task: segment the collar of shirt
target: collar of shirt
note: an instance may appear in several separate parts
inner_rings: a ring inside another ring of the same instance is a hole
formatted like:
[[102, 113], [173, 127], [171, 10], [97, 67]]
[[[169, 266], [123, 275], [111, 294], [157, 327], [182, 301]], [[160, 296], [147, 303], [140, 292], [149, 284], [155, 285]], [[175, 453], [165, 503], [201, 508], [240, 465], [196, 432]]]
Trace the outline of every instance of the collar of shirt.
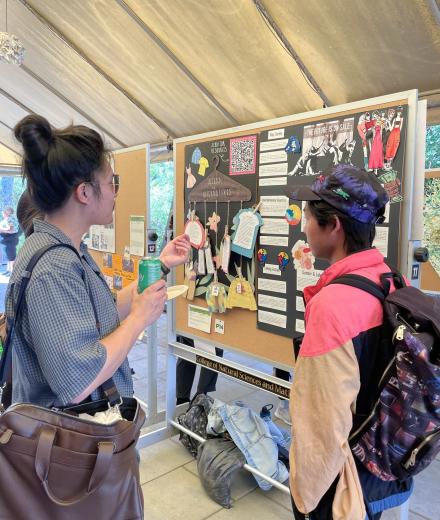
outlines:
[[[46, 233], [54, 237], [57, 241], [71, 245], [73, 244], [70, 238], [65, 234], [57, 227], [55, 225], [51, 224], [46, 221], [37, 218], [33, 220], [34, 228], [34, 232], [41, 232]], [[80, 252], [83, 257], [87, 251], [87, 246], [81, 241], [80, 248]]]
[[383, 264], [384, 258], [380, 251], [372, 247], [371, 249], [365, 250], [349, 255], [333, 264], [323, 272], [316, 285], [307, 287], [304, 288], [304, 297], [306, 304], [325, 286], [333, 280], [338, 277], [358, 270], [376, 265]]

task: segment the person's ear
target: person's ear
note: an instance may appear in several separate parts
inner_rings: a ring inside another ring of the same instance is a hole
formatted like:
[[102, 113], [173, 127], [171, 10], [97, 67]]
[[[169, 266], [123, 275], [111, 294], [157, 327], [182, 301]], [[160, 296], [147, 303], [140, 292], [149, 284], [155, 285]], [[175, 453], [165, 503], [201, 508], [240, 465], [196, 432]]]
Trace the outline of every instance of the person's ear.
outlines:
[[92, 192], [92, 187], [89, 183], [83, 182], [76, 187], [74, 191], [74, 194], [78, 202], [82, 204], [87, 205], [90, 203]]
[[330, 224], [329, 222], [329, 226], [331, 226], [331, 232], [334, 233], [338, 233], [343, 230], [342, 224], [338, 216], [336, 215], [333, 216], [333, 220]]

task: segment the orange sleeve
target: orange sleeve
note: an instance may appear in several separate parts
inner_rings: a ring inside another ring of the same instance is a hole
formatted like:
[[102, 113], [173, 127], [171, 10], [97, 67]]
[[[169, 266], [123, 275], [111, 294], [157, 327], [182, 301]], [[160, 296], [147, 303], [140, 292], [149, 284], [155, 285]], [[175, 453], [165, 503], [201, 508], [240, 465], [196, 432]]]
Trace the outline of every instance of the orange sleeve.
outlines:
[[339, 501], [334, 502], [334, 518], [362, 520], [366, 517], [359, 480], [353, 458], [347, 441], [352, 427], [352, 416], [360, 386], [359, 367], [351, 340], [336, 348], [320, 356], [299, 357], [295, 365], [294, 378], [290, 398], [290, 407], [292, 422], [292, 443], [290, 453], [291, 472], [290, 477], [291, 492], [297, 508], [305, 514], [314, 510], [325, 493], [338, 476], [340, 477], [336, 492]]

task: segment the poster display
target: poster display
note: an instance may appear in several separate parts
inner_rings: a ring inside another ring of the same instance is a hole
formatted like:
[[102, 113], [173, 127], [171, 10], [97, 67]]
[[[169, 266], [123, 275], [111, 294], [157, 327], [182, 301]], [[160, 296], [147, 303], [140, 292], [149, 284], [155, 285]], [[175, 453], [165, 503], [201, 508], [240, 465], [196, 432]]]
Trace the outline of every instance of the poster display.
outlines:
[[[325, 261], [314, 257], [304, 233], [304, 202], [290, 199], [286, 193], [294, 191], [296, 186], [308, 185], [335, 165], [346, 164], [364, 168], [373, 173], [389, 194], [390, 201], [386, 209], [385, 221], [378, 226], [373, 245], [379, 249], [390, 264], [397, 265], [402, 191], [402, 179], [407, 125], [408, 105], [397, 105], [325, 117], [320, 119], [257, 132], [252, 134], [187, 144], [184, 153], [185, 166], [181, 168], [185, 181], [185, 229], [190, 236], [193, 247], [191, 258], [185, 270], [187, 281], [196, 286], [187, 298], [206, 297], [211, 312], [234, 312], [234, 306], [255, 310], [257, 329], [290, 338], [305, 331], [303, 293], [305, 287], [315, 284], [328, 265]], [[221, 296], [219, 287], [224, 287], [226, 302], [225, 308], [210, 301]], [[191, 316], [192, 328], [197, 321], [197, 310], [193, 310]], [[247, 303], [237, 303], [241, 299]]]
[[[407, 105], [324, 119], [310, 123], [261, 132], [259, 143], [259, 197], [263, 221], [257, 244], [257, 251], [265, 250], [264, 262], [257, 263], [257, 327], [263, 330], [288, 337], [293, 337], [304, 332], [304, 306], [301, 295], [305, 287], [315, 284], [328, 264], [320, 259], [315, 259], [305, 240], [303, 212], [306, 203], [290, 200], [286, 195], [286, 186], [294, 192], [295, 186], [308, 185], [334, 165], [341, 164], [350, 164], [367, 169], [375, 174], [390, 196], [390, 203], [387, 207], [385, 222], [376, 228], [376, 237], [373, 245], [382, 252], [390, 264], [397, 265], [404, 148], [406, 137]], [[270, 179], [278, 179], [272, 183], [260, 182]], [[278, 301], [282, 295], [285, 301]], [[270, 303], [270, 312], [266, 310]]]
[[138, 259], [129, 257], [131, 256], [106, 253], [102, 256], [102, 271], [109, 287], [115, 293], [124, 288], [137, 279], [138, 267]]
[[[205, 297], [213, 292], [210, 286], [214, 281], [214, 274], [218, 283], [222, 284], [228, 289], [238, 275], [237, 268], [241, 269], [242, 277], [251, 281], [252, 288], [255, 280], [255, 272], [252, 235], [248, 241], [248, 229], [244, 227], [245, 221], [240, 222], [239, 215], [244, 215], [243, 211], [254, 206], [257, 200], [258, 180], [258, 134], [253, 134], [234, 138], [226, 138], [185, 146], [185, 212], [186, 218], [185, 231], [192, 233], [192, 252], [187, 271], [196, 273], [194, 296]], [[248, 255], [244, 255], [247, 247], [251, 249]], [[258, 215], [254, 218], [260, 224]], [[238, 291], [243, 285], [237, 284]]]

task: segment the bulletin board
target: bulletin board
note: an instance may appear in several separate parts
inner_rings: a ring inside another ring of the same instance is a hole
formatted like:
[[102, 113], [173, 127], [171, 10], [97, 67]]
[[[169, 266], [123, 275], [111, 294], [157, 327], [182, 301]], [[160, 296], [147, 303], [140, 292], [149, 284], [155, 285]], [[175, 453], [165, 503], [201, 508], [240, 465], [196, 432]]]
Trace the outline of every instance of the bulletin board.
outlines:
[[112, 278], [116, 292], [135, 279], [137, 271], [137, 264], [140, 257], [132, 255], [131, 262], [124, 262], [123, 256], [125, 247], [130, 245], [130, 215], [146, 216], [147, 201], [148, 163], [148, 147], [144, 146], [113, 152], [115, 173], [120, 176], [120, 186], [115, 203], [115, 237], [116, 243], [115, 254], [104, 253], [90, 249], [89, 251], [105, 275]]
[[[370, 122], [373, 112], [377, 120], [381, 118], [383, 127], [380, 131], [383, 136], [382, 153], [385, 160], [386, 140], [394, 127], [384, 120], [400, 111], [399, 146], [388, 165], [370, 164], [394, 200], [388, 212], [386, 224], [387, 256], [390, 262], [399, 265], [399, 231], [402, 221], [401, 208], [405, 206], [405, 213], [410, 204], [401, 203], [406, 180], [413, 176], [414, 162], [406, 160], [412, 152], [406, 149], [409, 138], [414, 139], [415, 116], [409, 117], [408, 108], [410, 93], [403, 93], [303, 114], [176, 140], [174, 144], [176, 233], [181, 234], [192, 206], [190, 194], [216, 169], [252, 190], [252, 196], [248, 201], [240, 203], [240, 207], [251, 206], [266, 196], [283, 196], [286, 185], [309, 184], [321, 174], [337, 154], [339, 163], [344, 162], [363, 167], [369, 159], [376, 130], [373, 126], [366, 139], [361, 138], [361, 128], [366, 119]], [[288, 233], [275, 246], [271, 241], [278, 235], [270, 230], [271, 240], [265, 239], [264, 226], [260, 230], [254, 256], [245, 267], [243, 273], [256, 287], [256, 296], [259, 312], [235, 308], [223, 314], [212, 314], [211, 333], [188, 326], [188, 310], [190, 305], [208, 308], [203, 293], [191, 301], [179, 297], [175, 303], [175, 332], [256, 356], [278, 365], [293, 366], [292, 336], [300, 328], [303, 317], [292, 255], [293, 246], [301, 237], [301, 221], [292, 226], [287, 221]], [[232, 161], [227, 161], [232, 141], [239, 141], [241, 137], [256, 142], [255, 173], [233, 173]], [[285, 282], [285, 318], [284, 334], [278, 330], [274, 333], [273, 322], [264, 324], [266, 313], [284, 315], [277, 308], [277, 295], [260, 286], [263, 278], [270, 287]], [[215, 212], [224, 220], [225, 205], [208, 199], [206, 203], [197, 203], [197, 212], [204, 221]], [[283, 249], [289, 254], [290, 267], [279, 271], [278, 255]], [[313, 277], [326, 267], [317, 261], [307, 272]], [[263, 267], [256, 252], [265, 248], [268, 259]], [[184, 284], [184, 268], [178, 268], [176, 276], [176, 284]], [[272, 215], [262, 210], [270, 229], [273, 216], [284, 218], [288, 215]], [[273, 300], [261, 307], [261, 295], [276, 296]], [[202, 172], [198, 170], [197, 162], [192, 162], [194, 152], [199, 160], [204, 157]], [[216, 318], [224, 322], [223, 330], [214, 326]], [[218, 246], [218, 238], [209, 231], [211, 242]], [[340, 133], [330, 127], [337, 120]], [[293, 203], [287, 199], [284, 213]], [[282, 147], [274, 143], [283, 139]], [[229, 220], [237, 208], [230, 211]], [[198, 290], [202, 280], [198, 277]], [[289, 143], [289, 152], [284, 151]], [[288, 174], [297, 168], [295, 174]]]

